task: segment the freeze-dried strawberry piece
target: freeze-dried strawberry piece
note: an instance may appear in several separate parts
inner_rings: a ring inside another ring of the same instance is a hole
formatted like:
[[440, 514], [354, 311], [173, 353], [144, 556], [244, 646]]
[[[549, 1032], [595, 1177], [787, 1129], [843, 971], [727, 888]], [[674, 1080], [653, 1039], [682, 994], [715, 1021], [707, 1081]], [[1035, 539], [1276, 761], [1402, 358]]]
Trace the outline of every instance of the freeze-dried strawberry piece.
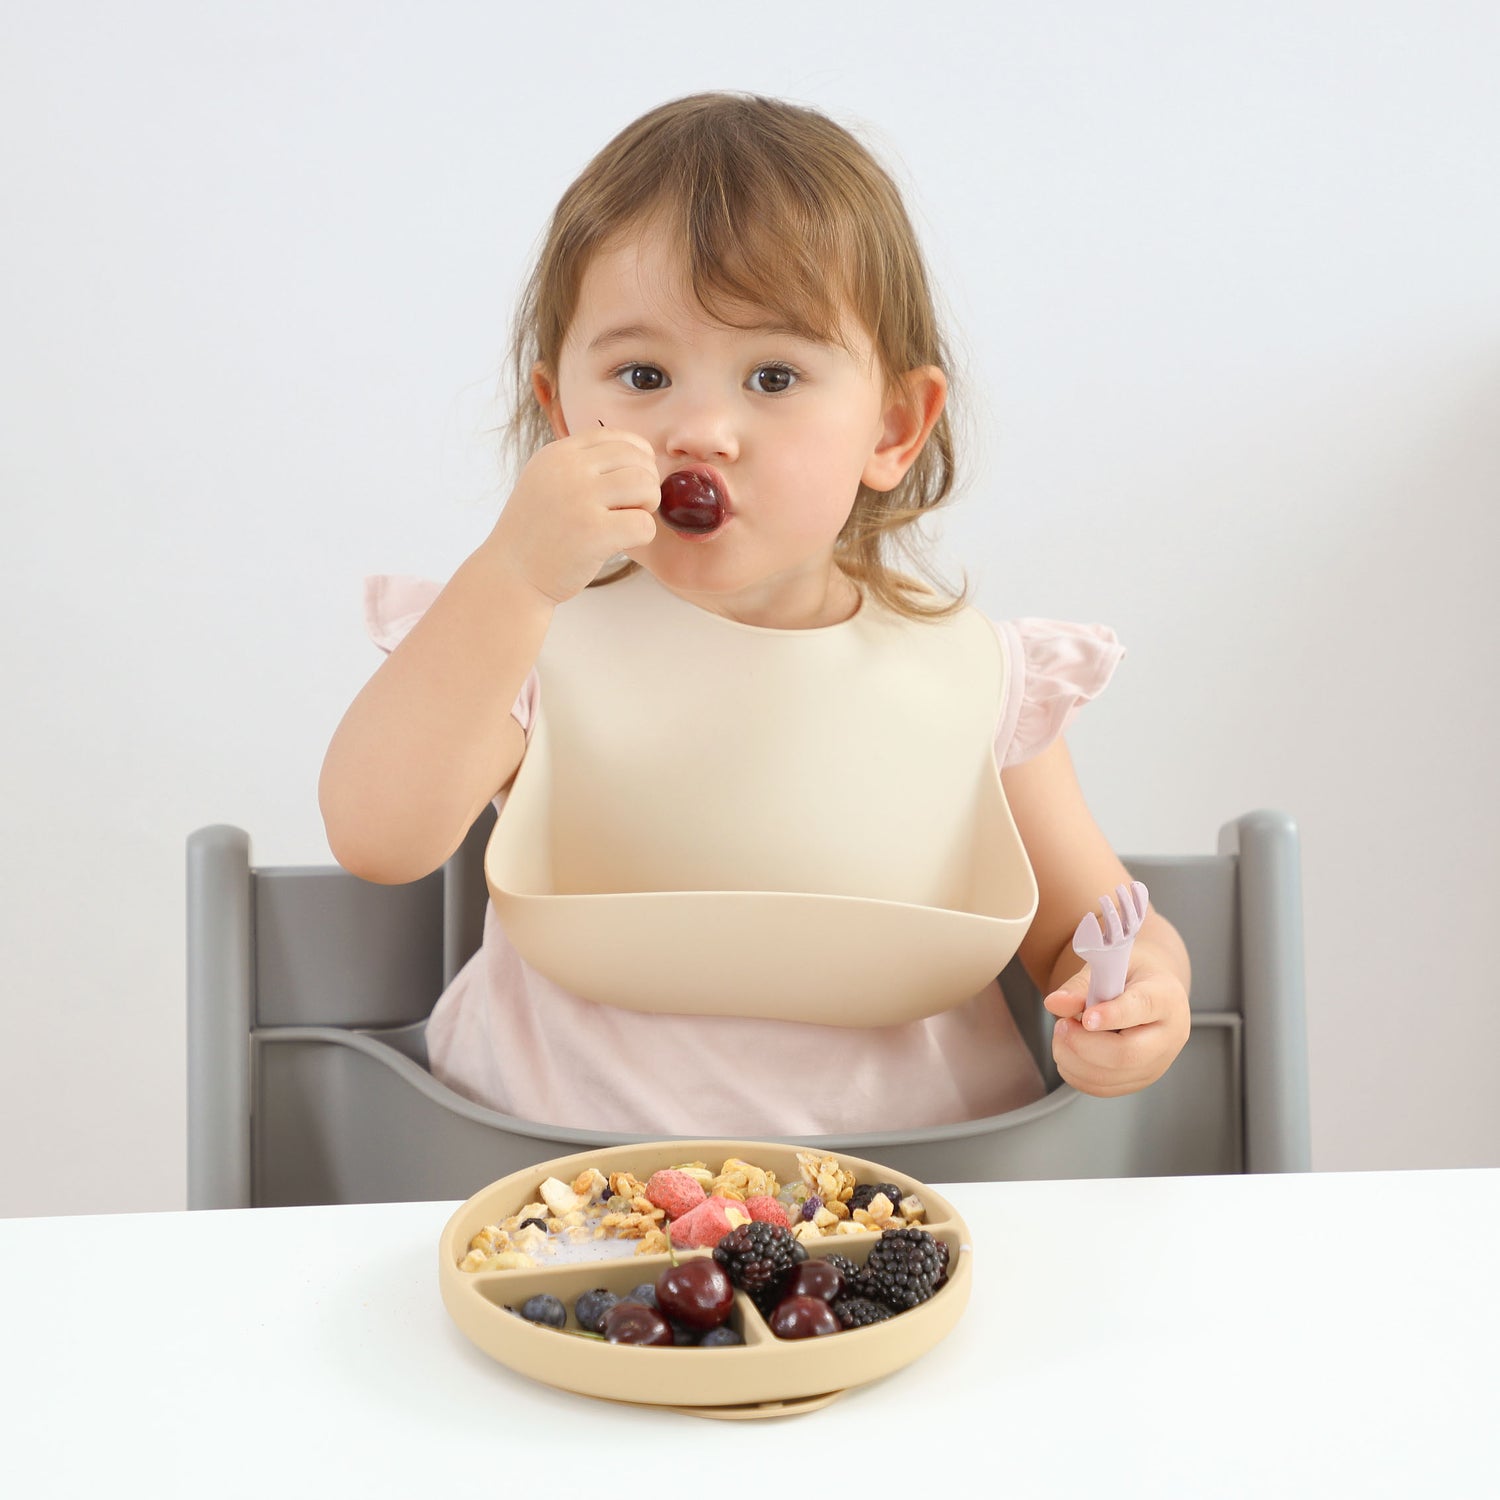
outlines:
[[785, 1206], [777, 1199], [764, 1194], [746, 1199], [745, 1206], [752, 1220], [771, 1223], [784, 1228], [790, 1228], [790, 1219]]
[[713, 1248], [735, 1225], [751, 1222], [745, 1203], [715, 1196], [709, 1197], [681, 1217], [672, 1221], [670, 1229], [671, 1243], [679, 1248]]
[[644, 1195], [656, 1207], [663, 1209], [671, 1219], [677, 1219], [703, 1203], [707, 1195], [702, 1185], [684, 1172], [674, 1169], [664, 1169], [653, 1173], [646, 1186]]

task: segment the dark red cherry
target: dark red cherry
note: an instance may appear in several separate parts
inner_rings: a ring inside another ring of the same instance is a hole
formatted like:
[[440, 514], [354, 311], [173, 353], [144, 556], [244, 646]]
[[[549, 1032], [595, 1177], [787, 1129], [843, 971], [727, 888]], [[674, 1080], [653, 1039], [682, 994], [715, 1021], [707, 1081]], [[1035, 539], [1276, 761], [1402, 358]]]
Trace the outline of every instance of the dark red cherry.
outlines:
[[602, 1330], [606, 1341], [617, 1344], [673, 1346], [674, 1342], [673, 1330], [665, 1318], [653, 1309], [637, 1303], [621, 1302], [609, 1310], [604, 1319]]
[[662, 519], [676, 531], [694, 534], [705, 534], [713, 531], [722, 523], [725, 513], [724, 500], [711, 476], [702, 470], [681, 470], [669, 475], [662, 483], [659, 513]]
[[782, 1289], [782, 1297], [799, 1296], [814, 1297], [830, 1303], [843, 1291], [843, 1276], [837, 1267], [819, 1259], [812, 1258], [793, 1267]]
[[699, 1257], [665, 1269], [657, 1279], [656, 1291], [659, 1308], [670, 1319], [694, 1329], [707, 1330], [720, 1326], [727, 1318], [733, 1306], [734, 1290], [728, 1274], [715, 1260]]
[[797, 1295], [783, 1299], [777, 1306], [769, 1319], [771, 1330], [778, 1337], [788, 1339], [806, 1338], [841, 1332], [842, 1324], [827, 1302], [811, 1296]]

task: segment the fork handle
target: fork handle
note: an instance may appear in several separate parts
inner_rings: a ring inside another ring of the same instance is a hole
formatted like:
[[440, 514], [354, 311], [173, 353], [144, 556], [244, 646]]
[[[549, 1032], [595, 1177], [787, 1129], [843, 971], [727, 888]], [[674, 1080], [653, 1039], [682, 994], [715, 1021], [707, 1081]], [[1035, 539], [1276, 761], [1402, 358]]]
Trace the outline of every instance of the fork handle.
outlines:
[[1098, 1003], [1116, 998], [1123, 992], [1133, 940], [1133, 936], [1107, 948], [1081, 954], [1090, 965], [1088, 990], [1085, 1001], [1085, 1011]]

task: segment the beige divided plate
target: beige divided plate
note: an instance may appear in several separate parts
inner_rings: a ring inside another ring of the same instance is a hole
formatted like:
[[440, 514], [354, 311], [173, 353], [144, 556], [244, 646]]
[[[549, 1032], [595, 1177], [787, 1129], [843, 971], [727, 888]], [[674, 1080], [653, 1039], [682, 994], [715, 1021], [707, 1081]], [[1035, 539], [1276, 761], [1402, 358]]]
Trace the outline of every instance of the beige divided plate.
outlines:
[[[704, 1349], [615, 1345], [532, 1324], [505, 1310], [543, 1292], [557, 1296], [569, 1310], [568, 1329], [576, 1329], [572, 1306], [581, 1292], [600, 1286], [623, 1295], [671, 1263], [667, 1253], [509, 1270], [466, 1272], [458, 1268], [475, 1233], [537, 1200], [540, 1183], [552, 1176], [570, 1184], [583, 1170], [630, 1171], [643, 1182], [661, 1168], [701, 1160], [715, 1173], [730, 1156], [772, 1171], [782, 1184], [801, 1180], [794, 1145], [720, 1139], [663, 1141], [589, 1151], [544, 1162], [495, 1182], [467, 1201], [448, 1221], [440, 1241], [439, 1270], [442, 1299], [458, 1326], [473, 1343], [498, 1361], [538, 1381], [589, 1396], [731, 1419], [790, 1415], [824, 1406], [848, 1388], [881, 1379], [915, 1360], [948, 1334], [967, 1305], [973, 1274], [968, 1229], [947, 1200], [913, 1178], [863, 1159], [841, 1154], [836, 1159], [861, 1182], [889, 1182], [921, 1197], [927, 1212], [924, 1226], [950, 1249], [948, 1280], [930, 1300], [870, 1327], [796, 1341], [776, 1339], [746, 1294], [738, 1293], [729, 1321], [744, 1337], [744, 1346]], [[836, 1252], [862, 1264], [881, 1232], [873, 1231], [822, 1238], [807, 1245], [812, 1256]], [[679, 1260], [711, 1252], [678, 1251]]]

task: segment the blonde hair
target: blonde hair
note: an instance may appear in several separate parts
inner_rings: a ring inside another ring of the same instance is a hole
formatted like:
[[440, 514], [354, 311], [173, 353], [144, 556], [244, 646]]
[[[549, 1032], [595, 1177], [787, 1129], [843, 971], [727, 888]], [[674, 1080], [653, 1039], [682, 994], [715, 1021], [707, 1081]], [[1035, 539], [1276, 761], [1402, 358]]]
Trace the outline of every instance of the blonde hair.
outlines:
[[[897, 391], [902, 373], [927, 364], [948, 370], [949, 358], [916, 236], [895, 184], [866, 148], [845, 129], [812, 109], [754, 95], [704, 93], [665, 103], [626, 127], [598, 153], [562, 196], [516, 311], [511, 358], [516, 403], [506, 433], [518, 467], [552, 437], [551, 428], [531, 389], [535, 364], [554, 375], [588, 264], [600, 248], [651, 223], [678, 239], [689, 286], [706, 313], [727, 324], [748, 306], [768, 312], [814, 340], [839, 343], [846, 310], [853, 310], [872, 341], [888, 390]], [[912, 467], [889, 493], [862, 486], [834, 548], [839, 567], [887, 606], [912, 619], [933, 619], [952, 614], [967, 603], [968, 585], [955, 597], [931, 569], [913, 526], [952, 493], [956, 476], [952, 425], [945, 409]], [[930, 588], [893, 569], [885, 554], [895, 546], [937, 587]], [[590, 586], [614, 582], [639, 566], [631, 561]]]

